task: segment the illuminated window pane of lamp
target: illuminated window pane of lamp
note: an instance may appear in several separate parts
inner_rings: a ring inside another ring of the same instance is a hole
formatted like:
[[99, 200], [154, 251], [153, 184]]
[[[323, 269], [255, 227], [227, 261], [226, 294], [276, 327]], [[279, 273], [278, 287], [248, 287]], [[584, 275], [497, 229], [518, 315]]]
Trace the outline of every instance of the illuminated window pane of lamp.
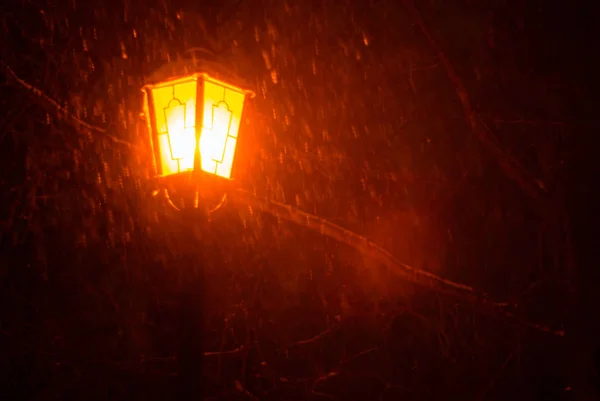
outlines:
[[200, 140], [201, 167], [203, 171], [230, 179], [233, 162], [244, 101], [244, 93], [236, 91], [207, 80], [204, 84], [204, 98], [203, 125]]

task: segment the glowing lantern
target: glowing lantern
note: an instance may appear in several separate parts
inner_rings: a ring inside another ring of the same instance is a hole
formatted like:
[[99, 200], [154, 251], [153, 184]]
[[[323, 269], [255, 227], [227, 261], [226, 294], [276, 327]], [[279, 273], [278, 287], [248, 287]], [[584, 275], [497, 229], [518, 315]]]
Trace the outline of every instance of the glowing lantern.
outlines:
[[207, 74], [196, 74], [175, 79], [144, 87], [146, 113], [149, 118], [151, 138], [154, 149], [157, 172], [161, 177], [199, 169], [203, 171], [223, 178], [230, 179], [243, 109], [246, 96], [254, 94], [250, 91], [242, 89], [211, 77]]
[[145, 94], [144, 104], [157, 174], [160, 178], [193, 172], [229, 180], [231, 176], [244, 104], [247, 96], [255, 96], [252, 92], [219, 80], [205, 73], [199, 73], [144, 86], [143, 90]]

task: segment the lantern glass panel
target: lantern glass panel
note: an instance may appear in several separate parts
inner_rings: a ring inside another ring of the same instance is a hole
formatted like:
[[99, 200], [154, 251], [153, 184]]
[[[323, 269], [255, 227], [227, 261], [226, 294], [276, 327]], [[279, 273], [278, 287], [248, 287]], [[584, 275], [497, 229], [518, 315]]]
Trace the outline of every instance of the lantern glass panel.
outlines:
[[232, 169], [239, 128], [245, 99], [244, 93], [218, 81], [207, 77], [204, 83], [203, 116], [203, 123], [200, 141], [201, 167], [203, 171], [226, 178], [230, 178]]
[[162, 175], [168, 175], [191, 170], [194, 166], [194, 154], [196, 146], [196, 92], [197, 82], [195, 78], [188, 81], [167, 86], [154, 88], [152, 92], [155, 113], [158, 145]]

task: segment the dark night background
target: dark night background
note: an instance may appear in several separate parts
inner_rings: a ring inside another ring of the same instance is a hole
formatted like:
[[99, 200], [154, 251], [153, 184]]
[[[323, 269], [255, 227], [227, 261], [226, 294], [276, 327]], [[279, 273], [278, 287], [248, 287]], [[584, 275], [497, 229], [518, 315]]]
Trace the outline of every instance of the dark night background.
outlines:
[[[597, 152], [591, 140], [599, 125], [593, 111], [597, 17], [580, 2], [521, 1], [341, 0], [142, 1], [138, 0], [6, 0], [0, 7], [0, 398], [4, 400], [155, 400], [177, 399], [181, 285], [194, 270], [203, 269], [203, 285], [191, 296], [203, 309], [204, 396], [212, 400], [598, 400], [597, 258], [590, 252], [597, 238], [587, 206], [597, 205], [591, 184]], [[477, 300], [403, 277], [358, 250], [303, 226], [241, 204], [231, 204], [207, 226], [173, 211], [151, 195], [154, 188], [146, 127], [141, 118], [141, 88], [153, 72], [170, 63], [190, 63], [190, 48], [207, 48], [233, 71], [253, 84], [257, 97], [248, 104], [236, 160], [236, 182], [243, 190], [298, 208], [370, 239], [406, 264], [472, 287], [507, 306], [489, 307]]]

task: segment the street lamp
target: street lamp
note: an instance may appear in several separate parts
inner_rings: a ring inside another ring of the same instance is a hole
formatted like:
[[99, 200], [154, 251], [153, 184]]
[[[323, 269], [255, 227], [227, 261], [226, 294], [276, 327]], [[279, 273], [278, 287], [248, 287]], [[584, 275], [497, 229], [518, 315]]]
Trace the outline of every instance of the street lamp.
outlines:
[[[182, 213], [183, 218], [193, 220], [185, 226], [193, 230], [185, 236], [196, 238], [193, 228], [200, 228], [200, 236], [209, 231], [207, 215], [223, 206], [232, 176], [237, 142], [246, 98], [255, 96], [253, 92], [235, 84], [232, 80], [225, 80], [217, 73], [198, 72], [164, 79], [164, 75], [144, 87], [144, 117], [147, 123], [154, 167], [160, 190], [169, 204]], [[182, 276], [180, 306], [180, 350], [178, 358], [180, 383], [178, 400], [203, 400], [201, 380], [203, 361], [203, 318], [204, 290], [203, 267], [197, 263], [203, 247], [194, 247], [194, 256], [181, 260], [187, 271]], [[212, 67], [208, 62], [205, 66]]]
[[[200, 72], [189, 75], [171, 78], [144, 86], [144, 112], [149, 129], [155, 171], [166, 199], [175, 209], [204, 207], [210, 212], [219, 208], [225, 200], [226, 188], [231, 180], [235, 154], [246, 97], [255, 97], [253, 92], [215, 77], [205, 72]], [[174, 200], [173, 193], [177, 193], [178, 202]]]

